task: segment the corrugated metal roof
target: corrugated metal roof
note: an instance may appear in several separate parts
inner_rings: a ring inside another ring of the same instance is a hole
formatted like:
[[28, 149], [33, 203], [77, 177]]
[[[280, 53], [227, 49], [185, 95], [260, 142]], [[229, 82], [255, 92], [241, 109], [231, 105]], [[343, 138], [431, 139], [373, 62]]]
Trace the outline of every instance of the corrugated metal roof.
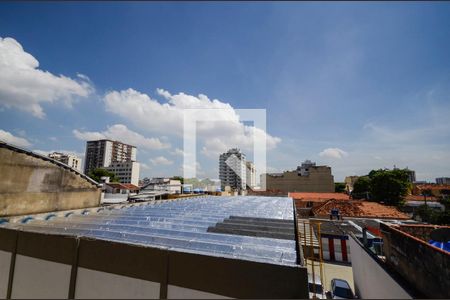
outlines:
[[92, 214], [82, 215], [76, 215], [72, 214], [67, 217], [54, 217], [47, 220], [33, 220], [25, 224], [8, 224], [5, 226], [23, 230], [77, 235], [121, 242], [173, 249], [199, 253], [281, 264], [296, 264], [296, 249], [294, 240], [288, 240], [207, 232], [207, 228], [232, 216], [293, 220], [293, 207], [291, 198], [280, 197], [202, 197], [179, 200], [149, 202], [139, 206], [128, 206], [121, 209], [105, 209]]

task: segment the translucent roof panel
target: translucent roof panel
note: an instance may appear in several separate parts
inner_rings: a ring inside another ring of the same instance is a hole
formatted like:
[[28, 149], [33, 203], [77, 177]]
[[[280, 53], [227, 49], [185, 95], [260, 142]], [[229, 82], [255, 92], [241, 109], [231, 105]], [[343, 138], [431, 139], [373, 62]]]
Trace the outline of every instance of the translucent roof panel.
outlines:
[[102, 210], [83, 215], [77, 215], [73, 214], [66, 217], [54, 217], [47, 220], [33, 220], [25, 224], [13, 223], [6, 225], [17, 229], [60, 234], [68, 234], [142, 245], [213, 255], [282, 264], [296, 264], [296, 254], [295, 241], [291, 240], [218, 233], [208, 232], [208, 228], [231, 217], [259, 218], [291, 221], [294, 228], [292, 198], [282, 197], [255, 197], [251, 196], [227, 197], [219, 197], [209, 196], [185, 199], [153, 201], [134, 206], [125, 206], [121, 208], [110, 209], [106, 208]]

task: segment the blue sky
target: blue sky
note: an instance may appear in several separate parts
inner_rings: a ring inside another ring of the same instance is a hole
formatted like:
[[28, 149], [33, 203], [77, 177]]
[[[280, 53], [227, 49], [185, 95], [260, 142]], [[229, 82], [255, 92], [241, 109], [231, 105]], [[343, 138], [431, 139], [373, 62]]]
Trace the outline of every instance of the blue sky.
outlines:
[[[3, 45], [3, 82], [0, 87], [0, 137], [38, 151], [65, 150], [83, 154], [86, 139], [100, 135], [121, 138], [138, 143], [138, 160], [144, 165], [140, 177], [180, 174], [182, 141], [177, 128], [176, 115], [171, 113], [193, 99], [210, 107], [217, 98], [221, 105], [230, 104], [231, 109], [262, 108], [267, 109], [267, 132], [269, 136], [268, 168], [272, 171], [294, 169], [302, 160], [309, 159], [332, 166], [336, 181], [348, 175], [362, 175], [375, 168], [398, 166], [416, 170], [418, 180], [432, 180], [436, 177], [450, 176], [450, 58], [450, 3], [401, 2], [397, 3], [235, 2], [162, 3], [158, 2], [88, 3], [35, 3], [0, 3], [0, 35]], [[199, 144], [199, 176], [217, 178], [217, 154], [226, 146], [233, 147], [246, 136], [226, 126], [215, 131], [219, 139], [217, 144], [206, 129]], [[145, 112], [139, 119], [132, 114], [135, 109]], [[27, 72], [18, 71], [23, 61], [27, 62]], [[38, 66], [26, 57], [29, 53], [38, 62]], [[200, 93], [209, 99], [202, 102]]]

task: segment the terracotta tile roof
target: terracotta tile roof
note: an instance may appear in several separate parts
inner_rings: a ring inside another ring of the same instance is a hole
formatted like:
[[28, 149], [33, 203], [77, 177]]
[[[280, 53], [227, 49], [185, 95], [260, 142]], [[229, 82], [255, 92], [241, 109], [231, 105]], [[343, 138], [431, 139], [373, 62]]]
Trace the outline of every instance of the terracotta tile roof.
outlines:
[[291, 197], [296, 200], [313, 201], [324, 201], [332, 199], [345, 200], [349, 200], [349, 195], [342, 193], [329, 193], [299, 192], [292, 192], [287, 195]]
[[343, 217], [371, 217], [382, 218], [405, 219], [410, 219], [407, 215], [401, 212], [394, 207], [387, 206], [374, 202], [361, 201], [351, 200], [347, 201], [343, 200], [329, 200], [318, 206], [313, 208], [312, 211], [315, 216], [326, 216], [328, 217], [332, 208], [336, 208], [339, 209], [340, 213]]
[[[425, 201], [424, 198], [424, 196], [418, 195], [409, 195], [405, 197], [406, 202], [407, 201]], [[432, 196], [427, 196], [426, 199], [428, 201], [438, 201], [438, 199], [436, 197]]]
[[123, 183], [122, 185], [126, 187], [127, 189], [131, 190], [135, 190], [139, 189], [139, 187], [135, 185], [128, 183]]
[[106, 185], [110, 186], [110, 187], [119, 189], [136, 190], [140, 188], [132, 184], [124, 183], [106, 183]]
[[430, 184], [419, 184], [415, 186], [421, 190], [425, 189], [438, 190], [446, 189], [450, 190], [450, 185], [446, 185]]

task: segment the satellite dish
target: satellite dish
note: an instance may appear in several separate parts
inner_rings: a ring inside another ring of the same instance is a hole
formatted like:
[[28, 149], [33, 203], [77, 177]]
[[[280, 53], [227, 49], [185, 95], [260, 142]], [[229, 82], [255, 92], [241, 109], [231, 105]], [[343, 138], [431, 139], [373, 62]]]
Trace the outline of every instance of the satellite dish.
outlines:
[[446, 227], [442, 228], [434, 229], [435, 230], [431, 231], [430, 236], [432, 240], [444, 243], [450, 241], [450, 227]]

